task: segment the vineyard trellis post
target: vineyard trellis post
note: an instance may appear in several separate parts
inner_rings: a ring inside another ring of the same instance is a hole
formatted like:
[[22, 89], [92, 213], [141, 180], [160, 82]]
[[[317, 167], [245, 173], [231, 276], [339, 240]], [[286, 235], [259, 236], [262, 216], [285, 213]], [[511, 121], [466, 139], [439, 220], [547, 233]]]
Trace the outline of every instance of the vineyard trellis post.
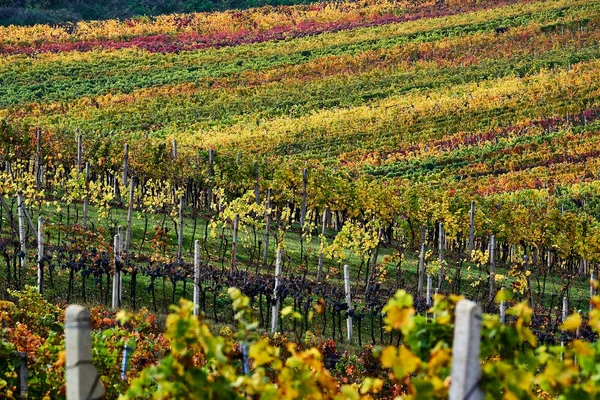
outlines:
[[421, 246], [419, 258], [419, 266], [418, 285], [417, 292], [418, 296], [422, 296], [423, 288], [423, 283], [425, 272], [425, 264], [426, 246], [424, 241], [422, 241]]
[[492, 300], [495, 290], [495, 278], [496, 272], [495, 253], [495, 249], [496, 245], [495, 240], [495, 235], [491, 235], [489, 245], [489, 256], [490, 268], [489, 295]]
[[44, 247], [43, 228], [44, 218], [40, 216], [38, 219], [37, 242], [38, 242], [38, 259], [37, 284], [39, 294], [43, 293], [43, 267]]
[[432, 306], [432, 299], [431, 295], [432, 289], [432, 276], [433, 275], [429, 274], [427, 276], [427, 280], [426, 299], [426, 305], [428, 308]]
[[129, 200], [127, 218], [127, 228], [125, 238], [124, 252], [127, 256], [129, 250], [131, 238], [132, 222], [133, 217], [134, 195], [134, 180], [135, 179], [131, 178], [129, 184], [130, 184], [129, 193]]
[[236, 269], [237, 253], [238, 231], [239, 227], [239, 214], [236, 214], [234, 218], [233, 225], [232, 251], [232, 253], [231, 258], [232, 256], [231, 265], [231, 270], [233, 271]]
[[80, 172], [81, 170], [83, 155], [83, 143], [82, 134], [79, 133], [79, 128], [76, 129], [77, 137], [77, 172]]
[[444, 273], [445, 273], [443, 264], [444, 260], [444, 249], [445, 235], [443, 223], [439, 222], [439, 260], [440, 266], [439, 264], [438, 285], [438, 290], [441, 289], [444, 278]]
[[282, 249], [278, 247], [276, 257], [275, 281], [274, 288], [274, 293], [272, 309], [271, 330], [271, 334], [273, 334], [277, 331], [278, 327], [279, 311], [280, 303], [280, 299], [277, 292], [278, 292], [279, 281], [281, 274], [282, 253]]
[[85, 162], [85, 180], [84, 182], [85, 192], [83, 208], [83, 227], [87, 229], [87, 223], [89, 208], [89, 162]]
[[25, 213], [25, 207], [23, 195], [20, 190], [17, 195], [18, 202], [17, 209], [19, 228], [20, 254], [19, 258], [21, 262], [21, 271], [26, 272], [27, 266], [27, 258], [26, 254], [27, 250], [26, 239]]
[[456, 307], [456, 313], [452, 353], [453, 355], [452, 361], [451, 382], [449, 396], [449, 400], [483, 400], [484, 396], [483, 392], [479, 387], [479, 382], [481, 375], [481, 369], [479, 360], [482, 318], [482, 314], [481, 307], [469, 300], [460, 300]]
[[198, 316], [199, 312], [200, 286], [200, 241], [196, 239], [195, 243], [194, 258], [194, 286], [193, 299], [194, 307], [193, 314]]
[[123, 184], [126, 188], [127, 185], [128, 177], [128, 171], [129, 151], [129, 144], [125, 142], [124, 148], [123, 169], [123, 176], [122, 180]]
[[209, 152], [209, 167], [208, 171], [209, 181], [207, 187], [207, 197], [206, 199], [207, 209], [210, 210], [212, 205], [212, 201], [213, 193], [212, 195], [214, 180], [214, 149], [210, 147]]
[[301, 206], [300, 225], [301, 230], [303, 231], [304, 227], [307, 210], [307, 191], [308, 173], [306, 168], [303, 169], [302, 192], [302, 202]]
[[596, 277], [595, 272], [592, 271], [590, 277], [590, 312], [593, 308], [593, 305], [591, 301], [595, 294], [594, 284], [596, 280]]
[[78, 305], [71, 305], [66, 309], [65, 316], [66, 375], [66, 394], [67, 400], [73, 400], [86, 399], [93, 400], [102, 398], [104, 394], [104, 388], [102, 384], [98, 373], [92, 362], [92, 352], [90, 318], [90, 314], [88, 310]]
[[270, 225], [271, 223], [271, 191], [270, 187], [267, 191], [266, 203], [265, 212], [265, 238], [264, 243], [263, 258], [262, 263], [265, 268], [267, 267], [269, 250]]
[[41, 146], [42, 137], [41, 134], [41, 129], [39, 126], [36, 131], [36, 154], [37, 158], [36, 173], [36, 184], [39, 190], [43, 183], [43, 162]]
[[183, 220], [184, 198], [183, 194], [179, 199], [178, 223], [178, 230], [177, 234], [178, 238], [178, 245], [177, 258], [178, 262], [182, 262], [183, 250]]
[[472, 199], [470, 206], [470, 226], [469, 237], [468, 252], [468, 256], [470, 256], [474, 248], [474, 229], [475, 207], [475, 203]]
[[325, 238], [326, 230], [326, 226], [327, 208], [323, 209], [322, 222], [321, 241], [321, 245], [318, 262], [317, 277], [317, 281], [319, 282], [321, 281], [323, 265], [324, 257], [324, 248], [326, 239]]
[[257, 205], [260, 204], [260, 194], [259, 175], [259, 167], [257, 163], [255, 165], [255, 185], [254, 190], [255, 198], [255, 202]]
[[347, 339], [350, 344], [353, 340], [353, 329], [352, 306], [351, 299], [350, 280], [349, 265], [345, 264], [344, 267], [344, 277], [345, 291], [346, 301], [348, 308], [348, 314], [346, 322], [347, 322]]
[[119, 227], [119, 231], [114, 237], [114, 263], [115, 265], [113, 279], [112, 304], [112, 308], [115, 309], [119, 308], [121, 304], [121, 251], [122, 241], [121, 237], [122, 227]]

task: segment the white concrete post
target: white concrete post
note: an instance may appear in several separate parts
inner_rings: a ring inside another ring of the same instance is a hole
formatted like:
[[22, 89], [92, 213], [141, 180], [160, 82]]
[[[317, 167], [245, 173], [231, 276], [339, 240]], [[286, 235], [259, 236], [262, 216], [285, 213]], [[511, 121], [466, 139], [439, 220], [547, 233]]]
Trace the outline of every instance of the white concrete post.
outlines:
[[505, 301], [501, 301], [499, 306], [500, 310], [500, 321], [503, 325], [506, 321], [506, 303]]
[[432, 290], [432, 275], [428, 275], [427, 278], [427, 283], [426, 300], [426, 304], [428, 308], [432, 306], [432, 298], [431, 294]]
[[568, 299], [565, 295], [565, 297], [563, 297], [562, 316], [562, 322], [563, 322], [567, 319], [568, 315]]
[[282, 254], [282, 250], [280, 247], [277, 251], [276, 260], [275, 280], [274, 291], [274, 300], [275, 302], [272, 307], [271, 333], [272, 335], [277, 331], [278, 327], [279, 312], [280, 304], [280, 300], [277, 294], [277, 290], [279, 285], [279, 281], [281, 273]]
[[78, 305], [70, 305], [67, 309], [65, 315], [66, 374], [66, 400], [101, 399], [104, 394], [104, 389], [97, 371], [92, 362], [91, 330], [89, 320], [90, 312]]
[[193, 296], [194, 308], [193, 312], [195, 316], [199, 314], [199, 302], [200, 292], [199, 288], [200, 282], [200, 241], [196, 239], [195, 243], [194, 260], [194, 289]]
[[119, 233], [114, 236], [114, 253], [115, 269], [113, 277], [112, 305], [112, 309], [118, 309], [121, 305], [121, 281], [122, 283], [121, 276], [122, 275], [121, 268], [121, 232], [123, 228], [119, 227]]
[[79, 134], [79, 129], [77, 129], [77, 171], [80, 172], [81, 170], [83, 154], [83, 149], [82, 136], [83, 135]]
[[38, 269], [37, 282], [38, 292], [41, 293], [43, 292], [43, 267], [44, 247], [43, 226], [44, 218], [40, 216], [38, 219], [38, 228], [37, 232], [38, 250]]
[[[348, 312], [351, 312], [352, 308], [351, 298], [350, 281], [349, 265], [344, 265], [344, 276], [345, 288], [346, 302], [348, 306]], [[347, 321], [347, 339], [349, 343], [352, 343], [353, 337], [353, 321], [352, 317], [348, 314]]]
[[456, 314], [454, 331], [451, 382], [449, 400], [484, 400], [484, 394], [478, 386], [481, 375], [481, 369], [479, 361], [482, 316], [480, 307], [475, 303], [468, 300], [461, 300], [456, 307]]

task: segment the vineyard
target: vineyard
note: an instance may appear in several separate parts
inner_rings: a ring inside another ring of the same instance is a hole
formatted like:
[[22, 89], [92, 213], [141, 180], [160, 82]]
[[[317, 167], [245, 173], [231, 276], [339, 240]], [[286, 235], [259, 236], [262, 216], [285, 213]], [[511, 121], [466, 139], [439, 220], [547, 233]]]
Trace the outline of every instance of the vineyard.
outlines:
[[[27, 365], [29, 398], [65, 397], [64, 315], [66, 304], [81, 303], [91, 309], [93, 356], [108, 397], [191, 398], [202, 392], [216, 398], [360, 398], [381, 397], [444, 398], [449, 395], [455, 305], [464, 296], [482, 307], [482, 390], [492, 398], [597, 398], [598, 382], [600, 300], [595, 296], [600, 255], [600, 2], [587, 0], [409, 1], [368, 0], [75, 23], [64, 26], [0, 27], [0, 318], [1, 396], [18, 397], [19, 365]], [[135, 348], [124, 371], [124, 346]]]

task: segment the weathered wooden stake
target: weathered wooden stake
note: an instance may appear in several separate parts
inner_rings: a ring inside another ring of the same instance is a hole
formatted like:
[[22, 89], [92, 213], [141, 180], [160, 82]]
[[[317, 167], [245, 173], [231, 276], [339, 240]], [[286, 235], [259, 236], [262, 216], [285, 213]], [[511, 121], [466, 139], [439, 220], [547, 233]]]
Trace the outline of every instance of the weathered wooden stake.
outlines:
[[350, 280], [349, 266], [344, 264], [344, 276], [345, 288], [346, 302], [348, 307], [348, 311], [349, 315], [347, 317], [347, 339], [350, 344], [353, 340], [353, 320], [350, 314], [352, 310]]
[[280, 300], [277, 292], [279, 284], [279, 280], [281, 275], [282, 251], [282, 248], [277, 248], [276, 263], [275, 277], [274, 294], [274, 303], [272, 307], [271, 333], [272, 335], [277, 331], [278, 327]]
[[83, 227], [87, 229], [87, 223], [89, 208], [89, 193], [88, 195], [89, 189], [89, 164], [90, 163], [86, 162], [85, 167], [85, 189], [86, 193], [84, 198], [83, 209]]
[[419, 258], [419, 268], [418, 285], [417, 292], [418, 296], [422, 296], [423, 286], [423, 282], [425, 274], [425, 261], [426, 247], [425, 242], [421, 242], [421, 248]]
[[124, 149], [123, 170], [123, 175], [122, 182], [123, 186], [127, 187], [128, 177], [128, 170], [129, 150], [129, 144], [125, 142]]
[[178, 226], [178, 247], [177, 258], [180, 263], [182, 261], [183, 251], [183, 234], [184, 230], [183, 221], [184, 199], [183, 195], [179, 199], [179, 203]]
[[307, 170], [305, 167], [303, 170], [302, 193], [301, 215], [300, 216], [300, 227], [302, 231], [304, 228], [305, 221], [307, 210], [307, 180], [308, 182]]
[[78, 305], [71, 305], [66, 308], [65, 319], [66, 370], [66, 396], [67, 400], [80, 400], [87, 399], [92, 400], [104, 398], [104, 389], [97, 371], [92, 362], [91, 330], [89, 320], [90, 315], [89, 311]]
[[212, 195], [213, 188], [214, 178], [214, 152], [213, 148], [209, 148], [209, 171], [208, 169], [209, 180], [207, 190], [207, 209], [211, 210], [212, 202], [213, 193]]
[[591, 272], [590, 283], [590, 312], [593, 308], [593, 304], [591, 303], [591, 299], [593, 298], [595, 294], [594, 283], [596, 280], [596, 276], [594, 272]]
[[255, 185], [254, 190], [255, 198], [255, 202], [257, 205], [260, 204], [260, 194], [259, 175], [259, 168], [258, 164], [255, 164]]
[[270, 199], [271, 195], [271, 191], [270, 187], [267, 191], [266, 203], [265, 216], [265, 238], [264, 243], [263, 258], [262, 262], [264, 267], [266, 267], [268, 262], [269, 246], [270, 231], [271, 217], [271, 203]]
[[134, 195], [134, 180], [133, 178], [129, 180], [130, 187], [129, 194], [129, 199], [127, 219], [127, 226], [125, 236], [124, 246], [123, 250], [125, 255], [127, 255], [129, 250], [131, 238], [132, 222], [133, 215]]
[[469, 258], [474, 248], [474, 228], [475, 206], [475, 202], [471, 200], [470, 217], [470, 229], [469, 236], [468, 253]]
[[490, 235], [489, 252], [490, 271], [489, 292], [489, 296], [492, 297], [495, 292], [495, 278], [496, 272], [495, 253], [495, 249], [496, 245], [495, 240], [495, 235]]
[[323, 212], [322, 221], [322, 230], [321, 234], [322, 238], [321, 237], [322, 242], [318, 260], [317, 281], [320, 282], [322, 277], [322, 271], [323, 267], [324, 255], [323, 248], [325, 244], [326, 222], [327, 212], [327, 208], [325, 208]]
[[239, 214], [236, 214], [234, 218], [233, 225], [232, 251], [232, 252], [231, 268], [233, 272], [236, 268], [237, 254], [238, 228], [239, 230]]
[[77, 129], [77, 171], [81, 173], [82, 165], [83, 151], [82, 136], [79, 132], [79, 129]]
[[27, 263], [26, 250], [27, 252], [26, 240], [26, 236], [25, 205], [23, 195], [20, 190], [17, 195], [18, 201], [17, 209], [18, 213], [19, 232], [20, 248], [21, 249], [20, 258], [22, 271], [26, 272]]
[[39, 189], [43, 183], [43, 176], [44, 178], [43, 169], [43, 162], [41, 146], [42, 142], [41, 129], [42, 128], [38, 127], [36, 133], [36, 151], [37, 159], [36, 180], [36, 184]]
[[479, 382], [481, 375], [481, 370], [479, 358], [482, 316], [480, 307], [475, 303], [468, 300], [461, 300], [456, 307], [456, 314], [454, 331], [451, 382], [449, 400], [484, 400], [484, 393], [479, 387]]
[[443, 262], [444, 260], [445, 236], [443, 223], [439, 223], [439, 258], [440, 266], [438, 278], [438, 289], [441, 289], [444, 278], [444, 274], [445, 274]]
[[44, 247], [43, 226], [44, 218], [40, 216], [38, 219], [37, 242], [38, 242], [38, 266], [37, 285], [39, 293], [43, 293], [43, 267]]
[[175, 161], [178, 157], [178, 145], [176, 139], [173, 139], [172, 144], [173, 150], [172, 148], [173, 159], [175, 159]]
[[195, 243], [194, 260], [194, 289], [193, 296], [194, 308], [194, 312], [193, 310], [194, 315], [198, 315], [199, 313], [200, 285], [200, 241], [196, 239]]

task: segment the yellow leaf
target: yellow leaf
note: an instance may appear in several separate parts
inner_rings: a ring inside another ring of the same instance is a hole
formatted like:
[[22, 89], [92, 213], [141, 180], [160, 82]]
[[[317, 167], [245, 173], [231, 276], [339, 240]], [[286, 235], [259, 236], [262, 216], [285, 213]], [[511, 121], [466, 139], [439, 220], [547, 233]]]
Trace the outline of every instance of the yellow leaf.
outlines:
[[560, 327], [560, 329], [574, 332], [575, 331], [580, 327], [581, 323], [581, 318], [580, 314], [576, 313], [571, 315], [563, 322], [563, 323]]

